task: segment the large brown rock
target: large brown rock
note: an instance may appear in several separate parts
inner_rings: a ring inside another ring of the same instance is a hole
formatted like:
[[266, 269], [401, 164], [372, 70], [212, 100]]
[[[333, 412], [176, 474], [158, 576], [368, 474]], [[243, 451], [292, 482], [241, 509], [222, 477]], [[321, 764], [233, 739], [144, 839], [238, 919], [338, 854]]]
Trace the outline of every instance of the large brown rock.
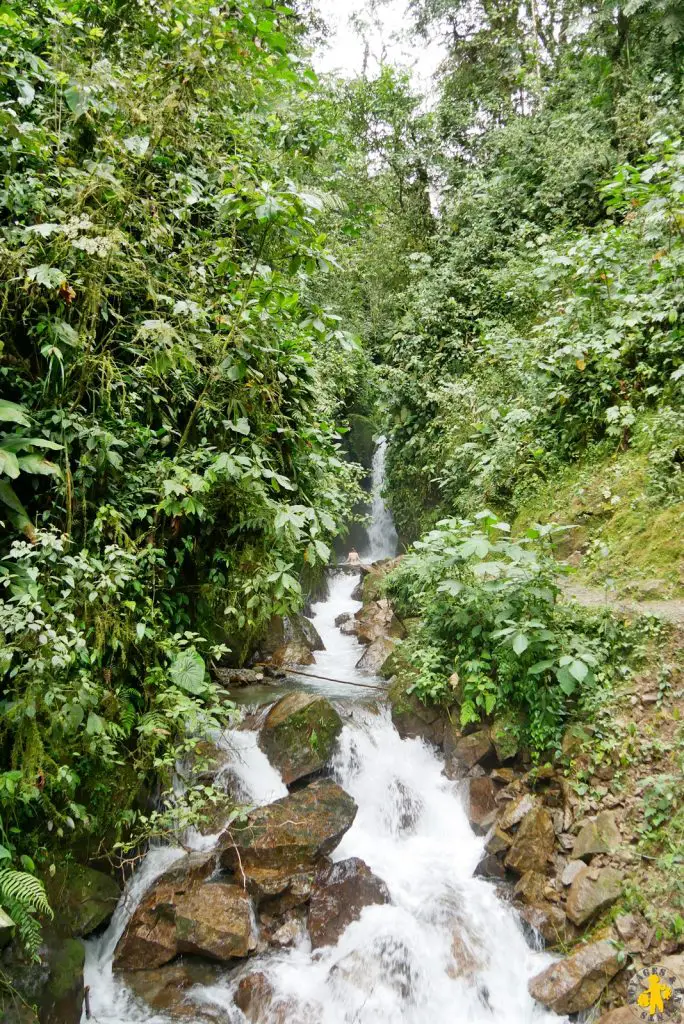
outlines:
[[364, 652], [357, 662], [355, 667], [364, 673], [376, 675], [380, 674], [382, 667], [393, 652], [397, 642], [396, 639], [389, 637], [379, 637], [368, 644]]
[[597, 868], [587, 867], [577, 875], [569, 888], [567, 902], [567, 915], [573, 923], [579, 926], [583, 924], [596, 914], [604, 910], [617, 900], [621, 893], [623, 874], [613, 867]]
[[529, 982], [529, 993], [547, 1008], [559, 1014], [573, 1014], [589, 1009], [597, 1000], [610, 980], [617, 974], [621, 966], [615, 946], [607, 940], [601, 940], [583, 947], [575, 954], [552, 965]]
[[622, 1006], [609, 1011], [600, 1017], [598, 1024], [634, 1024], [637, 1019], [633, 1009], [628, 1006]]
[[467, 811], [469, 820], [476, 832], [481, 832], [496, 809], [495, 796], [496, 788], [491, 779], [486, 776], [468, 778], [467, 783], [468, 790]]
[[594, 820], [585, 824], [576, 838], [571, 855], [571, 859], [580, 859], [589, 860], [593, 854], [612, 853], [618, 849], [621, 841], [621, 837], [616, 822], [614, 813], [610, 811], [603, 811], [597, 815]]
[[302, 615], [293, 615], [288, 617], [274, 616], [270, 623], [260, 646], [262, 657], [273, 665], [279, 666], [284, 665], [311, 664], [315, 661], [312, 651], [323, 649], [323, 643], [312, 623]]
[[469, 769], [483, 760], [493, 752], [493, 747], [487, 730], [481, 730], [459, 738], [455, 743], [453, 750], [453, 756], [466, 765]]
[[558, 946], [565, 947], [577, 939], [578, 931], [569, 921], [561, 908], [549, 902], [541, 902], [535, 905], [526, 906], [520, 910], [520, 916], [542, 936], [547, 946], [552, 947]]
[[221, 968], [217, 965], [190, 958], [155, 969], [124, 972], [123, 979], [128, 987], [157, 1014], [161, 1014], [166, 1018], [185, 1020], [190, 1024], [207, 1024], [211, 1022], [225, 1022], [225, 1016], [221, 1009], [207, 1005], [200, 1005], [192, 1000], [190, 992], [197, 985], [207, 986], [219, 982]]
[[357, 634], [359, 642], [369, 644], [378, 639], [390, 637], [397, 639], [405, 637], [405, 629], [394, 613], [388, 599], [381, 599], [368, 603], [356, 613], [356, 618], [359, 624]]
[[[291, 998], [284, 998], [277, 995], [269, 978], [262, 972], [253, 972], [242, 978], [237, 987], [235, 1002], [249, 1024], [317, 1024], [322, 1018], [322, 1007], [309, 1003], [299, 1003]], [[226, 1021], [225, 1015], [221, 1020]]]
[[555, 835], [552, 819], [544, 807], [538, 806], [529, 811], [522, 821], [505, 860], [506, 867], [521, 875], [529, 871], [547, 872], [554, 851]]
[[335, 944], [349, 924], [359, 918], [364, 907], [374, 904], [390, 903], [390, 896], [386, 884], [371, 872], [368, 866], [358, 858], [350, 858], [327, 867], [318, 874], [309, 906], [308, 926], [313, 948]]
[[342, 729], [342, 722], [338, 713], [326, 699], [318, 695], [299, 691], [287, 694], [272, 707], [266, 717], [259, 736], [259, 744], [271, 762], [280, 772], [286, 785], [322, 769], [332, 755], [337, 738]]
[[305, 868], [322, 856], [331, 852], [354, 821], [357, 809], [354, 800], [338, 785], [330, 779], [321, 779], [290, 795], [251, 812], [243, 824], [233, 826], [221, 853], [221, 864], [231, 870], [249, 875], [253, 868]]
[[133, 971], [161, 967], [180, 953], [191, 953], [222, 961], [246, 956], [256, 948], [257, 938], [250, 899], [241, 887], [232, 884], [192, 881], [186, 886], [162, 880], [153, 887], [136, 909], [115, 950], [114, 969]]
[[524, 817], [534, 809], [538, 804], [537, 800], [531, 793], [524, 793], [519, 796], [511, 800], [505, 807], [498, 820], [498, 824], [501, 829], [505, 831], [512, 829], [522, 821]]

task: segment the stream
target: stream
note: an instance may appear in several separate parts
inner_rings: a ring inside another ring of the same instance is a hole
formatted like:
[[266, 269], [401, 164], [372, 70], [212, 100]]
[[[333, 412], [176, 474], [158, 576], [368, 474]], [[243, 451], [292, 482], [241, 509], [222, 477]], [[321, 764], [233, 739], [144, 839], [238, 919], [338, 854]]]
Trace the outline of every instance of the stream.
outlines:
[[[356, 820], [332, 855], [335, 861], [359, 856], [388, 886], [392, 903], [364, 907], [360, 919], [348, 926], [336, 945], [312, 951], [307, 937], [292, 948], [251, 957], [247, 969], [263, 971], [282, 1000], [291, 1000], [297, 1012], [258, 1018], [270, 1024], [501, 1024], [541, 1024], [562, 1021], [535, 1002], [528, 993], [528, 981], [554, 959], [529, 945], [516, 913], [492, 883], [474, 876], [485, 842], [471, 830], [456, 783], [445, 778], [441, 756], [420, 739], [400, 739], [378, 691], [292, 675], [284, 688], [322, 691], [339, 710], [345, 722], [332, 767], [334, 777], [359, 805]], [[91, 1020], [104, 1024], [170, 1024], [179, 1018], [156, 1013], [134, 995], [111, 967], [114, 948], [134, 908], [152, 883], [184, 851], [164, 846], [150, 851], [130, 881], [106, 933], [87, 942], [85, 983], [90, 987]], [[351, 596], [361, 573], [337, 570], [331, 573], [327, 598], [314, 606], [312, 619], [325, 645], [311, 669], [319, 675], [361, 683], [381, 683], [354, 668], [364, 648], [334, 625], [336, 616], [360, 608]], [[288, 789], [257, 743], [257, 732], [234, 730], [222, 742], [231, 755], [231, 774], [248, 802], [259, 806], [284, 796]], [[246, 968], [222, 968], [187, 992], [186, 1021], [213, 1019], [231, 1024], [244, 1024], [246, 1019], [234, 1003], [236, 985]], [[396, 553], [396, 534], [381, 495], [385, 448], [379, 443], [373, 465], [373, 514], [366, 557], [383, 558]], [[197, 846], [206, 846], [207, 839], [197, 836]]]

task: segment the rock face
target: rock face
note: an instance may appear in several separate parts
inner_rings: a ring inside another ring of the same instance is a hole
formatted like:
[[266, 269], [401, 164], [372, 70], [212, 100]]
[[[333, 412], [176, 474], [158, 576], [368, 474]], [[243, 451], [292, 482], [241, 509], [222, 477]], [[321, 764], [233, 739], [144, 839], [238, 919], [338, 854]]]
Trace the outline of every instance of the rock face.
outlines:
[[313, 948], [334, 944], [352, 921], [358, 920], [364, 907], [373, 904], [382, 904], [390, 902], [389, 892], [384, 882], [372, 873], [366, 864], [358, 858], [351, 858], [331, 865], [318, 874], [309, 907], [308, 925]]
[[587, 867], [576, 876], [569, 889], [567, 903], [567, 915], [573, 923], [579, 926], [585, 923], [595, 914], [607, 908], [619, 897], [621, 890], [623, 877], [621, 872], [613, 868], [609, 867], [598, 869]]
[[581, 859], [588, 860], [593, 854], [612, 853], [618, 849], [621, 841], [621, 837], [615, 819], [615, 815], [610, 811], [603, 811], [597, 815], [594, 821], [587, 823], [580, 831], [575, 841], [571, 855], [572, 859]]
[[552, 965], [530, 981], [529, 990], [532, 996], [546, 1007], [559, 1014], [571, 1014], [586, 1010], [594, 1004], [610, 980], [620, 969], [617, 949], [607, 939], [582, 947], [577, 953]]
[[161, 967], [180, 953], [196, 954], [221, 961], [247, 956], [256, 946], [257, 938], [251, 901], [242, 888], [233, 884], [190, 881], [187, 885], [161, 880], [146, 896], [136, 910], [114, 953], [114, 969], [137, 970]]
[[385, 598], [367, 604], [357, 612], [356, 617], [359, 625], [357, 634], [360, 642], [369, 644], [380, 638], [402, 638], [406, 635], [404, 628], [394, 613], [389, 602]]
[[379, 674], [382, 667], [392, 653], [396, 644], [396, 640], [389, 637], [378, 637], [369, 644], [363, 654], [357, 662], [355, 667], [361, 671], [370, 674]]
[[60, 864], [53, 877], [46, 873], [41, 878], [45, 886], [47, 895], [55, 914], [54, 928], [60, 934], [72, 937], [85, 937], [111, 918], [120, 896], [120, 889], [117, 883], [111, 876], [88, 867], [71, 862]]
[[555, 835], [552, 821], [547, 811], [542, 807], [535, 807], [527, 813], [523, 819], [505, 860], [506, 867], [521, 875], [529, 871], [547, 872], [554, 849]]
[[322, 697], [302, 692], [291, 692], [278, 701], [268, 713], [259, 736], [259, 744], [271, 762], [281, 773], [286, 785], [322, 769], [332, 754], [336, 740], [342, 728], [341, 718], [330, 703]]
[[251, 812], [242, 827], [233, 827], [231, 834], [231, 845], [226, 845], [221, 854], [221, 862], [224, 867], [250, 875], [253, 869], [276, 869], [301, 868], [333, 850], [354, 820], [357, 808], [355, 802], [339, 785], [328, 779], [321, 779], [290, 795]]

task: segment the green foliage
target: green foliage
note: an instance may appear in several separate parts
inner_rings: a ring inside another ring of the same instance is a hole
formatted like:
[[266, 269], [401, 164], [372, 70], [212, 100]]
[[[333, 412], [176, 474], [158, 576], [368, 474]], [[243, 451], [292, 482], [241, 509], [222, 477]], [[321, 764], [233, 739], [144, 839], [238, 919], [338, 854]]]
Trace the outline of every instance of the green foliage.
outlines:
[[422, 700], [460, 705], [460, 722], [465, 725], [503, 713], [519, 712], [523, 739], [537, 755], [555, 747], [565, 722], [590, 704], [611, 683], [607, 657], [618, 648], [619, 630], [607, 622], [587, 620], [557, 604], [559, 567], [547, 549], [553, 527], [532, 527], [523, 538], [511, 541], [509, 525], [487, 510], [473, 520], [443, 520], [417, 543], [387, 579], [388, 590], [403, 614], [421, 616], [422, 624], [403, 646], [417, 674], [411, 688]]
[[30, 873], [5, 867], [0, 869], [0, 903], [15, 923], [21, 941], [27, 953], [33, 958], [37, 959], [37, 952], [41, 935], [40, 925], [35, 915], [41, 914], [51, 918], [53, 913], [48, 901], [43, 884]]
[[336, 265], [325, 238], [324, 220], [343, 217], [343, 205], [311, 169], [333, 142], [333, 131], [315, 106], [322, 88], [300, 55], [301, 25], [293, 11], [265, 0], [241, 0], [224, 8], [202, 0], [94, 4], [88, 0], [40, 0], [31, 6], [11, 0], [0, 9], [0, 389], [0, 515], [8, 527], [0, 543], [0, 840], [10, 854], [50, 861], [54, 847], [77, 842], [82, 850], [122, 848], [156, 826], [134, 809], [137, 800], [169, 780], [175, 766], [207, 731], [225, 726], [232, 707], [207, 671], [218, 657], [244, 660], [271, 616], [297, 610], [330, 556], [331, 544], [358, 498], [360, 469], [344, 460], [336, 424], [362, 391], [365, 361], [353, 336], [318, 298]]

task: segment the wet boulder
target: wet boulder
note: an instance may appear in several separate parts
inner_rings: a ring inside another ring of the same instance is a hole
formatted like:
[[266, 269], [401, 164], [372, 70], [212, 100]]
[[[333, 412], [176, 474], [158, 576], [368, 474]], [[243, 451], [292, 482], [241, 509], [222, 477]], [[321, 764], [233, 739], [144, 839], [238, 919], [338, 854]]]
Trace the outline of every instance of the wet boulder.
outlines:
[[274, 666], [291, 665], [305, 665], [314, 663], [313, 650], [322, 650], [324, 645], [313, 624], [304, 615], [293, 615], [288, 617], [275, 616], [271, 620], [260, 646], [260, 651], [263, 658]]
[[621, 838], [614, 813], [610, 811], [603, 811], [598, 814], [594, 820], [586, 823], [577, 835], [570, 857], [575, 860], [589, 860], [594, 854], [613, 853], [619, 848]]
[[438, 708], [424, 706], [419, 699], [412, 694], [402, 692], [396, 695], [390, 690], [392, 722], [401, 738], [420, 738], [438, 746], [442, 745], [444, 734], [444, 720]]
[[351, 858], [328, 866], [318, 873], [309, 906], [308, 926], [313, 948], [335, 944], [349, 924], [358, 919], [364, 907], [374, 904], [390, 903], [390, 896], [386, 884], [371, 872], [370, 868], [360, 858]]
[[284, 782], [288, 785], [322, 769], [331, 757], [337, 738], [342, 729], [342, 722], [338, 713], [326, 699], [318, 695], [296, 691], [288, 694], [276, 703], [268, 712], [259, 736], [259, 745], [271, 762], [280, 772]]
[[520, 875], [530, 871], [547, 872], [554, 851], [555, 834], [551, 817], [543, 807], [537, 806], [528, 812], [523, 819], [505, 859], [506, 867]]
[[378, 637], [369, 644], [355, 666], [360, 671], [369, 674], [377, 675], [381, 673], [382, 668], [384, 664], [393, 652], [396, 644], [396, 640], [389, 637]]
[[72, 862], [62, 862], [52, 876], [46, 872], [41, 876], [50, 903], [55, 914], [54, 928], [59, 934], [75, 938], [87, 936], [111, 918], [120, 897], [120, 889], [116, 880], [109, 875], [89, 867]]
[[360, 642], [369, 644], [378, 639], [390, 637], [397, 639], [405, 637], [405, 629], [395, 614], [388, 600], [383, 598], [379, 600], [370, 602], [357, 612], [355, 616], [359, 625], [357, 634]]
[[489, 827], [493, 813], [496, 808], [495, 798], [496, 787], [492, 780], [486, 776], [481, 776], [467, 779], [467, 810], [469, 821], [476, 833], [481, 834]]
[[207, 986], [217, 983], [221, 976], [221, 966], [191, 958], [151, 970], [124, 972], [123, 980], [136, 997], [146, 1003], [154, 1012], [172, 1020], [184, 1020], [191, 1024], [207, 1024], [225, 1021], [224, 1010], [194, 1002], [190, 991], [197, 985]]
[[611, 867], [597, 868], [587, 867], [575, 877], [568, 891], [567, 906], [567, 914], [571, 921], [578, 926], [582, 925], [596, 914], [606, 909], [616, 901], [621, 894], [623, 875], [619, 870]]
[[491, 754], [493, 750], [488, 731], [480, 730], [465, 736], [461, 736], [456, 739], [452, 749], [445, 750], [446, 756], [452, 756], [463, 764], [469, 769], [480, 763]]
[[355, 802], [339, 785], [328, 779], [320, 779], [300, 790], [251, 812], [243, 823], [233, 826], [221, 853], [221, 865], [227, 869], [244, 873], [248, 879], [252, 868], [271, 868], [306, 867], [333, 850], [354, 821], [357, 808]]
[[545, 1007], [559, 1014], [573, 1014], [589, 1009], [597, 1000], [609, 982], [618, 972], [621, 966], [616, 947], [609, 941], [604, 939], [581, 948], [573, 955], [553, 964], [530, 981], [529, 986], [530, 994]]
[[319, 1024], [323, 1016], [322, 1007], [307, 1003], [302, 1004], [290, 996], [278, 996], [272, 983], [264, 972], [253, 972], [240, 979], [234, 999], [236, 1005], [250, 1024], [305, 1024]]
[[542, 936], [546, 945], [553, 948], [557, 946], [563, 948], [576, 940], [579, 934], [577, 929], [571, 923], [562, 909], [558, 905], [543, 901], [534, 905], [526, 906], [520, 910], [520, 915], [527, 924]]
[[251, 900], [240, 886], [218, 882], [191, 882], [187, 885], [162, 880], [155, 885], [137, 907], [115, 950], [113, 965], [115, 969], [132, 971], [161, 967], [180, 953], [190, 953], [221, 961], [248, 956], [256, 947], [257, 939]]

